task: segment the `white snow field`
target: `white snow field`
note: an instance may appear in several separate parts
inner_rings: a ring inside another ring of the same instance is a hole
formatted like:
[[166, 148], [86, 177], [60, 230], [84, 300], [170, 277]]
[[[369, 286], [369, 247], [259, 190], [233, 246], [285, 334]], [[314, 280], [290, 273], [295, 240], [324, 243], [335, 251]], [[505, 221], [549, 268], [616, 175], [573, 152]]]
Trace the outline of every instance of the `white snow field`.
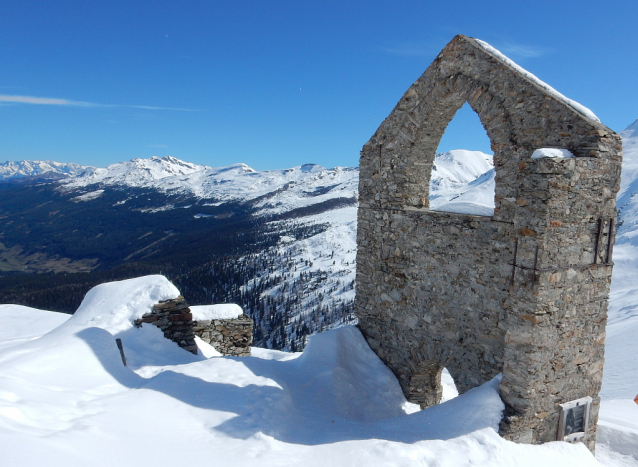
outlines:
[[[0, 466], [66, 466], [211, 465], [406, 466], [464, 466], [599, 465], [583, 445], [557, 442], [540, 446], [518, 445], [501, 439], [496, 433], [503, 406], [498, 394], [498, 379], [428, 410], [419, 411], [405, 400], [395, 377], [371, 351], [356, 328], [349, 326], [313, 336], [303, 353], [292, 354], [255, 348], [253, 357], [240, 358], [195, 356], [177, 347], [152, 325], [135, 328], [131, 321], [149, 310], [156, 301], [177, 296], [178, 290], [161, 275], [103, 284], [90, 291], [75, 315], [65, 321], [58, 314], [9, 305], [0, 307], [0, 325], [3, 330], [3, 346], [0, 352]], [[114, 338], [122, 338], [129, 367], [123, 365]]]

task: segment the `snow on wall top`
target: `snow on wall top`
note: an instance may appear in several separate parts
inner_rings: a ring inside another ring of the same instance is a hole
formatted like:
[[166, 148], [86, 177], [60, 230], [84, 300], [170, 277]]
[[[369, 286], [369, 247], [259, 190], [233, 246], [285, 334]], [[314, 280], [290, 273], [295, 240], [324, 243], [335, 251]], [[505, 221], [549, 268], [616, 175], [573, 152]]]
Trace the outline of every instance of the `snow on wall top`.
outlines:
[[189, 308], [193, 317], [193, 320], [198, 321], [220, 319], [235, 319], [243, 314], [242, 308], [236, 304], [218, 304], [214, 305], [210, 305], [190, 306]]
[[474, 39], [477, 44], [487, 52], [504, 62], [538, 86], [556, 98], [572, 108], [581, 115], [593, 121], [600, 122], [600, 120], [591, 110], [579, 103], [568, 98], [534, 75], [521, 67], [498, 50], [486, 42], [478, 39]]
[[161, 301], [175, 298], [180, 295], [179, 290], [162, 275], [150, 275], [133, 279], [105, 283], [92, 288], [86, 295], [80, 306], [70, 319], [65, 324], [77, 327], [99, 327], [112, 333], [116, 333], [132, 328], [134, 320], [151, 311], [153, 306]]
[[557, 159], [571, 158], [576, 157], [568, 149], [546, 148], [535, 149], [530, 159], [552, 158]]

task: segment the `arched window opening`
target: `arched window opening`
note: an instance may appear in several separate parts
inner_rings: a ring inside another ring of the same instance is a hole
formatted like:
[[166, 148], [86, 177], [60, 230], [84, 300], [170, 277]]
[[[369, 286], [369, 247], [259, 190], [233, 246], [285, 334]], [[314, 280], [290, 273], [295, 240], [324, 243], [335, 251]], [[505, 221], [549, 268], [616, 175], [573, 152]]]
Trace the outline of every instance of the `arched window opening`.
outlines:
[[432, 170], [430, 182], [430, 210], [438, 211], [486, 216], [492, 216], [494, 212], [494, 196], [495, 188], [493, 155], [490, 148], [490, 140], [477, 115], [466, 102], [458, 111], [448, 126], [440, 141]]

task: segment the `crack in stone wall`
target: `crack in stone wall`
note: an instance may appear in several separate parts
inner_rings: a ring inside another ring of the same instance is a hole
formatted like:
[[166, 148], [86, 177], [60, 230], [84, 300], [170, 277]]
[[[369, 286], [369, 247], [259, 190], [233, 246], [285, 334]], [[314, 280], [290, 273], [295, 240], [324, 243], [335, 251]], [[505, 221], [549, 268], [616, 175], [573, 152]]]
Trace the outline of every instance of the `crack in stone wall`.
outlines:
[[[457, 35], [406, 93], [361, 151], [358, 222], [357, 291], [355, 307], [361, 329], [371, 347], [397, 376], [407, 398], [427, 408], [441, 401], [440, 372], [447, 366], [461, 394], [503, 372], [500, 394], [507, 408], [499, 431], [505, 438], [528, 444], [556, 440], [559, 404], [590, 395], [594, 400], [585, 444], [593, 450], [602, 377], [606, 317], [612, 266], [610, 251], [614, 241], [615, 197], [620, 183], [621, 141], [619, 136], [601, 123], [587, 118], [470, 38]], [[493, 218], [429, 211], [429, 183], [435, 152], [447, 125], [466, 101], [477, 113], [491, 141], [496, 172], [495, 209]], [[567, 159], [530, 159], [535, 148], [567, 148], [577, 157]]]

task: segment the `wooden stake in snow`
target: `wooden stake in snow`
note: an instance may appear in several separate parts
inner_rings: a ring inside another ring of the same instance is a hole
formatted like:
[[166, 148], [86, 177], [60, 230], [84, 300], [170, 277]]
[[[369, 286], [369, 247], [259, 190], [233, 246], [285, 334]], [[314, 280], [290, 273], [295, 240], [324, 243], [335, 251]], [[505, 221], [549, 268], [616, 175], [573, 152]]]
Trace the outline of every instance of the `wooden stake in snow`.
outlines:
[[124, 366], [127, 366], [126, 360], [123, 348], [123, 346], [122, 342], [120, 338], [116, 338], [116, 343], [120, 353]]

